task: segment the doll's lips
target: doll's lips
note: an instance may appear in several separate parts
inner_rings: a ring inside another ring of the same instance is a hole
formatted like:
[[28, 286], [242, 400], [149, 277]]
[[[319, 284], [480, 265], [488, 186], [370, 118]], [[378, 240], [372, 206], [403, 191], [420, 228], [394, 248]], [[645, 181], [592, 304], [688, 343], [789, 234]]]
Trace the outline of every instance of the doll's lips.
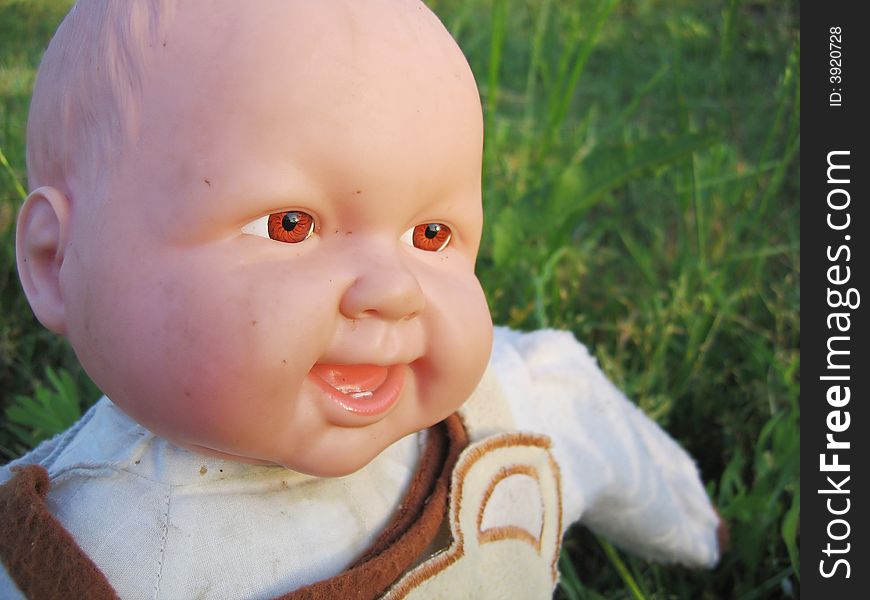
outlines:
[[382, 414], [389, 410], [398, 399], [404, 383], [404, 369], [399, 365], [389, 367], [374, 365], [339, 365], [317, 364], [310, 370], [314, 382], [345, 410], [356, 414], [370, 416]]

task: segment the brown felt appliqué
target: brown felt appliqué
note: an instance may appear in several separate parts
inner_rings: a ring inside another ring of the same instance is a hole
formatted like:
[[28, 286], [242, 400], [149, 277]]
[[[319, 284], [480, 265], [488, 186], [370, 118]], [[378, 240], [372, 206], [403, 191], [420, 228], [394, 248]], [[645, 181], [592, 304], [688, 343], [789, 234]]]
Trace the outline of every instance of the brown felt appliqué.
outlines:
[[0, 556], [10, 575], [27, 598], [48, 600], [59, 599], [86, 598], [95, 600], [118, 599], [117, 595], [101, 571], [81, 550], [73, 538], [48, 510], [45, 504], [45, 495], [49, 488], [48, 474], [43, 467], [31, 465], [17, 469], [17, 475], [0, 489]]

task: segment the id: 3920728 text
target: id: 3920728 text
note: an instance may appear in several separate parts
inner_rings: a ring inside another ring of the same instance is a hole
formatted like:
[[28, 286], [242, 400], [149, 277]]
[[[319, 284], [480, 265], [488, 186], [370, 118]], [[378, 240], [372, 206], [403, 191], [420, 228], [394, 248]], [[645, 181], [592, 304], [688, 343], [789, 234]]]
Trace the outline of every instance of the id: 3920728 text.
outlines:
[[843, 40], [844, 36], [842, 27], [838, 26], [833, 26], [829, 28], [829, 82], [830, 86], [829, 101], [829, 106], [834, 107], [842, 106], [843, 96]]

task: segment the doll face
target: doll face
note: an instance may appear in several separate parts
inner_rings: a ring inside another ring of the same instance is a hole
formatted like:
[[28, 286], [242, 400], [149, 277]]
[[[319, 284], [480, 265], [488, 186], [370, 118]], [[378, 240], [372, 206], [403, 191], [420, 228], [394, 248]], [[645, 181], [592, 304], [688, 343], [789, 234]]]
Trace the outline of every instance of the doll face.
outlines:
[[69, 338], [85, 368], [112, 400], [141, 424], [181, 446], [242, 461], [275, 463], [316, 475], [343, 475], [361, 467], [398, 438], [434, 424], [456, 410], [475, 388], [489, 357], [492, 321], [473, 269], [481, 231], [480, 167], [482, 135], [480, 107], [471, 72], [455, 45], [433, 15], [416, 3], [275, 2], [253, 12], [237, 1], [181, 3], [141, 93], [142, 137], [126, 146], [98, 198], [74, 206], [71, 240], [61, 274]]

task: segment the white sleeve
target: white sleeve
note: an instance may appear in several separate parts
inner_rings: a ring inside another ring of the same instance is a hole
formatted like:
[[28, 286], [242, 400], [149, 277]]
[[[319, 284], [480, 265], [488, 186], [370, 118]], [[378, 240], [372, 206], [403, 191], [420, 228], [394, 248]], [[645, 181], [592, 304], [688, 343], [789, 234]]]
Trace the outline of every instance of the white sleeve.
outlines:
[[710, 566], [718, 560], [719, 552], [716, 533], [719, 521], [702, 485], [694, 462], [678, 444], [623, 395], [605, 376], [592, 356], [569, 332], [549, 330], [523, 333], [497, 327], [492, 360], [518, 429], [548, 434], [553, 442], [552, 451], [561, 470], [564, 527], [578, 520], [628, 550], [657, 561]]

